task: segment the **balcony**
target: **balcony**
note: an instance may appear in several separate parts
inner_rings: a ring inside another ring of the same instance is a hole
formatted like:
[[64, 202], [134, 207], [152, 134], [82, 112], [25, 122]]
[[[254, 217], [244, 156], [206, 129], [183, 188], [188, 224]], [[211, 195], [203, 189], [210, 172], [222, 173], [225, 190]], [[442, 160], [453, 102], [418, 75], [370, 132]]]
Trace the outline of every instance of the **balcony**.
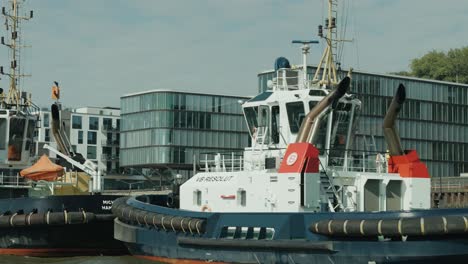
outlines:
[[114, 154], [114, 155], [109, 154], [105, 153], [104, 152], [101, 156], [101, 160], [102, 162], [113, 161], [117, 161], [119, 160], [119, 156]]
[[106, 133], [116, 133], [120, 132], [120, 129], [117, 127], [111, 126], [107, 126], [103, 125], [101, 128], [101, 132]]
[[120, 141], [118, 140], [102, 140], [101, 144], [102, 146], [115, 147], [119, 147], [119, 145]]

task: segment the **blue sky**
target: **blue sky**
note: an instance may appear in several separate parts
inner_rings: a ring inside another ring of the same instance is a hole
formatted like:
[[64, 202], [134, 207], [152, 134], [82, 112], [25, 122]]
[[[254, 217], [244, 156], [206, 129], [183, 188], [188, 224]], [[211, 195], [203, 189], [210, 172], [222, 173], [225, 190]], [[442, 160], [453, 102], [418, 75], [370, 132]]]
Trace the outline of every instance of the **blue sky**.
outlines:
[[[257, 90], [257, 73], [272, 68], [276, 57], [285, 56], [294, 64], [301, 64], [299, 48], [291, 44], [291, 39], [316, 39], [317, 27], [322, 22], [326, 5], [326, 0], [173, 0], [169, 1], [151, 0], [27, 0], [24, 12], [34, 9], [34, 19], [23, 26], [23, 41], [34, 46], [23, 53], [24, 71], [33, 75], [24, 81], [24, 88], [33, 93], [33, 100], [42, 107], [50, 104], [50, 86], [54, 80], [60, 81], [62, 89], [62, 102], [68, 106], [120, 106], [119, 97], [125, 94], [154, 89], [167, 89], [236, 95], [254, 95]], [[339, 22], [344, 20], [343, 14], [348, 14], [346, 37], [355, 41], [345, 46], [342, 64], [344, 68], [351, 67], [365, 71], [384, 73], [408, 69], [411, 59], [420, 56], [433, 49], [445, 50], [467, 46], [468, 2], [461, 0], [442, 1], [432, 0], [339, 0], [346, 5], [340, 9]], [[322, 51], [323, 43], [313, 47], [309, 62], [316, 64]], [[0, 54], [0, 64], [8, 65], [6, 49], [1, 49]], [[1, 78], [0, 87], [8, 87], [7, 78]]]

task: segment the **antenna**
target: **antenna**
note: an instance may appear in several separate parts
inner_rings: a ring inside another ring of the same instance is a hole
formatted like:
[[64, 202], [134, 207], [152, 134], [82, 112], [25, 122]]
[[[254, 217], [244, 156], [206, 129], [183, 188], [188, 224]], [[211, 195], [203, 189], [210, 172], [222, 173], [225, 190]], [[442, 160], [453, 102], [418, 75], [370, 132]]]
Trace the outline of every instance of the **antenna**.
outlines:
[[[351, 40], [338, 39], [336, 27], [337, 27], [337, 0], [328, 0], [328, 16], [325, 20], [325, 26], [321, 25], [318, 26], [318, 36], [326, 40], [327, 46], [325, 49], [313, 78], [313, 82], [326, 87], [329, 86], [338, 84], [336, 69], [337, 65], [335, 63], [336, 51], [338, 42], [351, 41]], [[326, 31], [326, 35], [324, 35], [323, 29], [327, 30]]]
[[309, 44], [317, 44], [320, 42], [316, 40], [293, 40], [292, 43], [295, 44], [302, 44], [302, 48], [303, 60], [303, 86], [305, 89], [309, 88], [308, 76], [307, 67], [307, 55], [309, 52], [310, 48]]
[[0, 98], [3, 104], [6, 98], [6, 104], [19, 109], [21, 103], [21, 99], [25, 99], [26, 105], [21, 105], [27, 107], [30, 102], [26, 97], [22, 96], [20, 85], [22, 85], [20, 81], [22, 77], [29, 77], [30, 75], [21, 74], [20, 59], [20, 50], [26, 46], [21, 44], [20, 27], [21, 21], [25, 21], [30, 20], [33, 16], [33, 10], [26, 16], [20, 16], [19, 11], [20, 7], [25, 0], [9, 0], [11, 9], [7, 9], [6, 7], [2, 7], [2, 14], [5, 18], [5, 24], [6, 30], [11, 34], [7, 34], [7, 38], [1, 36], [1, 44], [10, 49], [10, 69], [9, 73], [4, 72], [3, 67], [0, 67], [0, 74], [2, 75], [9, 76], [10, 80], [9, 91], [5, 97]]

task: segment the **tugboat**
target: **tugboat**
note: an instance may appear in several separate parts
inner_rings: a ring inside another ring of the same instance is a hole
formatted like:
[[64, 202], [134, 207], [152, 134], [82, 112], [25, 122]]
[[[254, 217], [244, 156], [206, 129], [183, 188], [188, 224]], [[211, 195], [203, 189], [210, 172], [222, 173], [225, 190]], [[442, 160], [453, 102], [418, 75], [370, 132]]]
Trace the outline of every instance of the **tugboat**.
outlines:
[[[406, 97], [405, 87], [400, 84], [382, 122], [389, 152], [383, 153], [371, 153], [353, 149], [353, 139], [362, 103], [348, 91], [351, 82], [350, 73], [339, 82], [333, 60], [333, 34], [335, 27], [334, 12], [330, 12], [325, 28], [328, 32], [326, 38], [328, 44], [313, 78], [307, 72], [306, 57], [313, 41], [293, 41], [302, 44], [304, 62], [302, 67], [293, 68], [285, 58], [276, 59], [276, 77], [268, 84], [271, 89], [242, 104], [253, 145], [245, 149], [243, 162], [219, 155], [211, 162], [205, 161], [204, 171], [197, 174], [181, 185], [178, 192], [170, 197], [179, 200], [179, 207], [160, 206], [161, 197], [147, 196], [120, 198], [113, 203], [112, 210], [116, 218], [114, 224], [114, 237], [126, 244], [132, 255], [142, 258], [169, 263], [187, 262], [194, 263], [212, 262], [217, 263], [440, 263], [465, 263], [468, 256], [468, 209], [430, 209], [430, 176], [426, 165], [420, 161], [416, 150], [403, 150], [395, 125], [396, 118]], [[334, 1], [329, 0], [330, 9], [335, 5]], [[323, 27], [319, 27], [319, 34], [323, 34]]]
[[[20, 15], [20, 7], [23, 2], [19, 0], [10, 0], [8, 8], [2, 7], [2, 14], [6, 20], [5, 24], [9, 34], [8, 38], [1, 37], [1, 44], [10, 49], [11, 63], [9, 73], [0, 66], [0, 74], [9, 77], [9, 92], [0, 91], [0, 254], [7, 254], [33, 256], [74, 256], [79, 255], [126, 254], [127, 250], [122, 243], [113, 239], [113, 216], [110, 210], [112, 202], [118, 196], [100, 195], [100, 182], [99, 175], [88, 162], [77, 162], [61, 153], [56, 153], [93, 176], [94, 180], [91, 188], [81, 195], [54, 195], [55, 186], [71, 187], [65, 183], [44, 180], [54, 180], [62, 174], [63, 168], [53, 164], [46, 157], [42, 157], [38, 164], [39, 170], [32, 166], [34, 158], [34, 132], [38, 123], [39, 108], [32, 102], [31, 95], [21, 90], [21, 78], [25, 76], [20, 70], [20, 51], [24, 44], [21, 38], [19, 26], [21, 21], [33, 19], [33, 10], [26, 16]], [[42, 188], [50, 189], [49, 196], [31, 196], [32, 191]], [[20, 172], [30, 178], [21, 177]], [[50, 152], [55, 148], [49, 147]]]

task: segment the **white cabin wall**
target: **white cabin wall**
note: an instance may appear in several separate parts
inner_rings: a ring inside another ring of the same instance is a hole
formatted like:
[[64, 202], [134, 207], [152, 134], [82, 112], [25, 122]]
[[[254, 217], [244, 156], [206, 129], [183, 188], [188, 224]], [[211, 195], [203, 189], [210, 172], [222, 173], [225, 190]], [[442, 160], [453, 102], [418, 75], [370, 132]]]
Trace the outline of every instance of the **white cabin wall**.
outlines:
[[[287, 174], [271, 173], [263, 171], [250, 172], [246, 171], [239, 172], [200, 173], [196, 175], [183, 184], [180, 189], [181, 193], [180, 208], [186, 210], [201, 211], [203, 207], [209, 208], [213, 212], [300, 212], [300, 190], [299, 185], [300, 181], [299, 174]], [[200, 189], [202, 196], [202, 203], [198, 205], [194, 203], [193, 192]], [[238, 190], [245, 190], [247, 197], [245, 206], [240, 205]], [[223, 196], [236, 195], [235, 199], [224, 199], [220, 197]]]

